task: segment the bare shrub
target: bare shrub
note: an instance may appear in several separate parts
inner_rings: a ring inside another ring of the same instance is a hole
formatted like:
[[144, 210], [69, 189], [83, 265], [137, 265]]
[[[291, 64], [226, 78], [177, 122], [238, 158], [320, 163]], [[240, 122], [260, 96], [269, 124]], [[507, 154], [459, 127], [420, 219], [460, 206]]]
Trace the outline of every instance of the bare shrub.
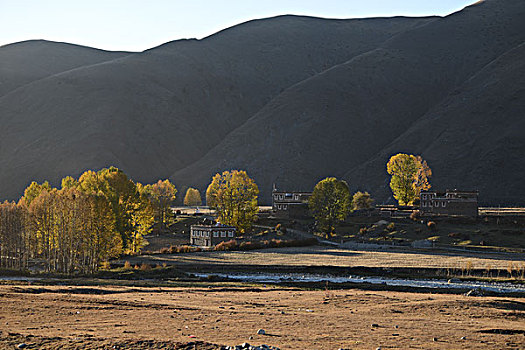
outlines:
[[140, 267], [140, 270], [143, 271], [147, 271], [151, 270], [151, 265], [144, 263], [142, 263]]
[[234, 240], [229, 240], [231, 241], [227, 241], [221, 242], [214, 247], [214, 250], [219, 251], [227, 251], [234, 250], [238, 245], [236, 241]]

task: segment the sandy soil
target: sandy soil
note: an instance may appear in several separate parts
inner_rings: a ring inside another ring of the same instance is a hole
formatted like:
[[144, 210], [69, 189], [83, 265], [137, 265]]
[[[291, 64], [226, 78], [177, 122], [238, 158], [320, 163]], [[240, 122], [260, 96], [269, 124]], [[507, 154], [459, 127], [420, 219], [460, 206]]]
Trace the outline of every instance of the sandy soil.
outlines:
[[[0, 349], [12, 349], [19, 342], [24, 342], [32, 349], [77, 348], [177, 348], [176, 342], [202, 341], [217, 344], [235, 345], [246, 341], [252, 344], [269, 344], [285, 349], [409, 349], [523, 349], [525, 345], [525, 300], [513, 298], [471, 297], [452, 295], [422, 294], [381, 291], [342, 290], [308, 291], [295, 289], [253, 288], [244, 287], [234, 288], [211, 287], [207, 288], [105, 287], [40, 286], [5, 285], [0, 287]], [[214, 346], [199, 344], [188, 348], [209, 349]], [[267, 335], [256, 335], [258, 328], [266, 329]]]

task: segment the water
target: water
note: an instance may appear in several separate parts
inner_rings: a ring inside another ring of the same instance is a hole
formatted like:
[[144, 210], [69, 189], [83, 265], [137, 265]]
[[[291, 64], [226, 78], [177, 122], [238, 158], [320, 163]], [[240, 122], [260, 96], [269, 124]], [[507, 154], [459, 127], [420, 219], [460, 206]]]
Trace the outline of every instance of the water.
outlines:
[[[298, 273], [278, 274], [262, 274], [255, 273], [253, 274], [193, 274], [198, 277], [205, 278], [213, 276], [246, 282], [269, 283], [302, 282], [319, 282], [342, 283], [348, 282], [353, 283], [359, 283], [382, 284], [392, 286], [417, 287], [424, 288], [470, 289], [479, 289], [485, 291], [500, 293], [525, 293], [525, 284], [498, 283], [475, 281], [445, 280], [435, 279], [402, 279], [383, 277], [355, 276], [336, 276], [316, 274], [302, 274]], [[43, 279], [38, 277], [12, 276], [0, 276], [0, 280], [9, 281], [35, 281]]]
[[383, 284], [391, 286], [417, 287], [424, 288], [472, 289], [481, 289], [479, 290], [501, 293], [525, 293], [525, 285], [521, 284], [483, 282], [477, 281], [444, 280], [406, 279], [400, 279], [383, 277], [353, 276], [337, 276], [310, 274], [288, 273], [290, 274], [195, 274], [196, 276], [206, 278], [211, 275], [214, 276], [247, 282], [270, 283], [301, 282], [319, 282], [342, 283], [348, 282], [355, 283]]
[[0, 280], [5, 281], [33, 281], [42, 280], [42, 278], [36, 277], [17, 276], [0, 276]]

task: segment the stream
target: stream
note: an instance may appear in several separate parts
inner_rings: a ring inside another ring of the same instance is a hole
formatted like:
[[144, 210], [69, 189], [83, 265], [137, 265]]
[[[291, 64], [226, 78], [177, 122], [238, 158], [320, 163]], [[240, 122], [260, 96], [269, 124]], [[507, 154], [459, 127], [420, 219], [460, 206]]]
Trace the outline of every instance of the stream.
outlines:
[[352, 283], [386, 284], [384, 285], [397, 286], [427, 288], [467, 289], [471, 289], [501, 293], [525, 293], [525, 284], [499, 283], [475, 281], [463, 281], [455, 279], [448, 280], [430, 279], [402, 279], [382, 277], [358, 276], [337, 276], [310, 274], [293, 273], [283, 274], [193, 274], [204, 279], [213, 276], [246, 282], [269, 283], [309, 282]]
[[[212, 273], [204, 274], [202, 273], [195, 273], [192, 275], [202, 278], [216, 277], [245, 282], [266, 283], [274, 283], [307, 282], [354, 283], [364, 283], [393, 286], [424, 288], [469, 289], [486, 291], [498, 293], [525, 293], [525, 284], [516, 284], [501, 282], [465, 281], [457, 279], [443, 280], [445, 279], [410, 279], [364, 276], [335, 276], [323, 274], [283, 273], [284, 274], [272, 273], [234, 274]], [[9, 281], [35, 281], [43, 279], [38, 277], [12, 276], [0, 276], [0, 280]]]

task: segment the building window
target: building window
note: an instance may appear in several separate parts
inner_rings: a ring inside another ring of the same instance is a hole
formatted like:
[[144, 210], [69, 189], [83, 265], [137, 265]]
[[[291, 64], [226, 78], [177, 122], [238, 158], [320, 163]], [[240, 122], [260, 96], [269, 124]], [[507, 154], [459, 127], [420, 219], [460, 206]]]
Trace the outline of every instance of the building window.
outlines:
[[299, 200], [299, 195], [294, 195], [294, 199], [297, 200]]
[[283, 205], [283, 209], [286, 210], [288, 209], [288, 205]]
[[446, 202], [444, 200], [442, 203], [442, 207], [445, 207], [446, 206]]
[[422, 203], [422, 207], [426, 207], [426, 202], [423, 201]]
[[213, 237], [219, 237], [219, 235], [218, 231], [214, 231], [213, 233]]
[[233, 231], [229, 231], [228, 233], [228, 237], [234, 237], [234, 235]]
[[226, 237], [226, 231], [221, 231], [221, 237]]

